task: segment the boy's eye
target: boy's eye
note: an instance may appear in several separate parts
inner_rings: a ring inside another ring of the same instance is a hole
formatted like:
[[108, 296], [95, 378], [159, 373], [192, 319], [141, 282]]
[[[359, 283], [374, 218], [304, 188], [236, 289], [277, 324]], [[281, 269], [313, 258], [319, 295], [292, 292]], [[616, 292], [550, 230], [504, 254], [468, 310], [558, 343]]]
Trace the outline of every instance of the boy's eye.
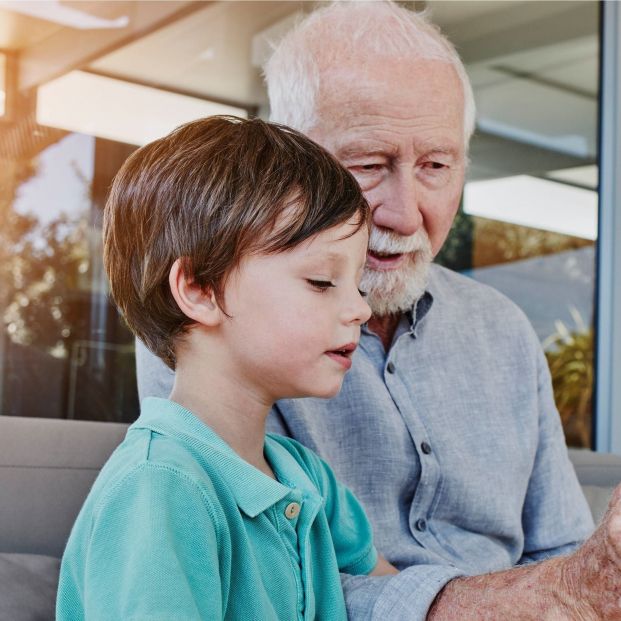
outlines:
[[317, 280], [311, 279], [307, 279], [307, 282], [314, 288], [321, 292], [326, 292], [329, 288], [337, 286], [335, 284], [329, 281]]

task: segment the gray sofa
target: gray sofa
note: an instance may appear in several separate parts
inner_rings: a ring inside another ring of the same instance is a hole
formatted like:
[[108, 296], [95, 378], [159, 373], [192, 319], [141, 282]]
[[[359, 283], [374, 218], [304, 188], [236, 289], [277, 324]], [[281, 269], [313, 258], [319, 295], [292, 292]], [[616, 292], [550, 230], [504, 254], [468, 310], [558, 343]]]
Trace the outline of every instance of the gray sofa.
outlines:
[[[119, 424], [0, 416], [0, 621], [47, 621], [54, 618], [54, 604], [60, 558], [72, 524], [89, 489], [103, 463], [124, 436], [127, 426]], [[599, 520], [605, 509], [613, 487], [621, 480], [621, 457], [573, 449], [570, 454], [595, 518]]]
[[119, 424], [0, 416], [0, 621], [49, 621], [54, 619], [55, 596], [60, 559], [73, 522], [100, 468], [125, 435], [127, 426]]

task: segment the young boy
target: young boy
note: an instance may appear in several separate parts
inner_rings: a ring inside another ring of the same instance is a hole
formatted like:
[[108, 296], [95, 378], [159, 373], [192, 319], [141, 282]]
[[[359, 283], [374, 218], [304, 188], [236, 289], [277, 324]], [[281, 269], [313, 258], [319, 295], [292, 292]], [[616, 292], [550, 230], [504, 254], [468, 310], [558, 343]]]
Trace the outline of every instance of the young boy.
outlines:
[[357, 287], [365, 261], [369, 211], [354, 179], [324, 150], [293, 130], [255, 120], [215, 117], [190, 123], [137, 151], [128, 159], [114, 181], [104, 218], [104, 258], [113, 296], [131, 329], [177, 373], [170, 399], [146, 399], [140, 416], [100, 473], [75, 524], [62, 560], [56, 619], [119, 620], [230, 619], [243, 620], [346, 619], [339, 574], [395, 573], [385, 560], [378, 561], [365, 513], [351, 493], [337, 482], [327, 464], [295, 441], [265, 434], [265, 419], [276, 399], [307, 396], [328, 397], [337, 394], [370, 311]]

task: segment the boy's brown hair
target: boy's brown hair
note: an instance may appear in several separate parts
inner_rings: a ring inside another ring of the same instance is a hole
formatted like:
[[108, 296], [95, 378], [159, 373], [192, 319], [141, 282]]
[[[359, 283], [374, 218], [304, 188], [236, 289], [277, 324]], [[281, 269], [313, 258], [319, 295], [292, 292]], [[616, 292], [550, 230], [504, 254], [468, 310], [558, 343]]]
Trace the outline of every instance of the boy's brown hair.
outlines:
[[183, 125], [170, 134], [139, 149], [129, 157], [116, 176], [105, 209], [103, 230], [104, 240], [104, 264], [109, 277], [112, 295], [131, 330], [172, 369], [176, 366], [174, 340], [194, 323], [178, 307], [169, 288], [168, 276], [174, 262], [181, 257], [184, 275], [207, 291], [211, 290], [221, 307], [226, 279], [243, 257], [251, 253], [273, 253], [290, 249], [314, 235], [358, 216], [360, 228], [369, 223], [369, 208], [354, 178], [326, 150], [292, 129], [256, 119], [248, 120], [221, 116], [202, 119]]

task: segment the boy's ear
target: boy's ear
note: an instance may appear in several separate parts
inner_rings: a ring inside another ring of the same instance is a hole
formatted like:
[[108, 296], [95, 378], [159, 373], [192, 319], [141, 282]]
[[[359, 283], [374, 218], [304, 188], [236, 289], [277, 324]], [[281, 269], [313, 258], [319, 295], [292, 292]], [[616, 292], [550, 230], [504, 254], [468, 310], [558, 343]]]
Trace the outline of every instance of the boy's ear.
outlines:
[[180, 309], [184, 314], [198, 323], [207, 326], [214, 326], [220, 323], [222, 316], [221, 310], [216, 302], [212, 291], [205, 291], [198, 285], [187, 278], [182, 268], [181, 259], [177, 259], [171, 268], [169, 275], [169, 285], [173, 296]]

